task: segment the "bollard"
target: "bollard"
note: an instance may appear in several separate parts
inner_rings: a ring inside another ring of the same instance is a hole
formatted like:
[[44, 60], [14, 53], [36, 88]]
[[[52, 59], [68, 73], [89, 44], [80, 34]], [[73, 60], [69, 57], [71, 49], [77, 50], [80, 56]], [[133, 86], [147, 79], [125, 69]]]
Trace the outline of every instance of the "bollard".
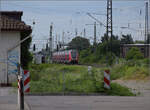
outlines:
[[112, 88], [110, 86], [110, 71], [109, 70], [105, 70], [104, 73], [104, 88], [108, 89]]
[[88, 72], [90, 76], [92, 74], [91, 69], [92, 71], [92, 66], [88, 66]]

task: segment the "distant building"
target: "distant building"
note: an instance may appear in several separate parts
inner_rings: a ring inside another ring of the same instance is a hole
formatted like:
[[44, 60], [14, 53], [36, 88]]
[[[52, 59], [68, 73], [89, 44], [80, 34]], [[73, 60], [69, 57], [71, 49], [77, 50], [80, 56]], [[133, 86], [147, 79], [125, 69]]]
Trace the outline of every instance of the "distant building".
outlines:
[[[31, 27], [25, 24], [21, 19], [23, 12], [21, 11], [0, 11], [0, 84], [13, 83], [11, 82], [16, 81], [16, 72], [17, 74], [16, 67], [16, 63], [19, 62], [20, 64], [20, 57], [21, 53], [20, 46], [16, 47], [16, 48], [9, 52], [7, 51], [11, 48], [21, 40], [21, 33], [24, 34], [26, 34], [27, 37], [32, 31]], [[7, 61], [8, 58], [8, 63]]]
[[36, 64], [48, 63], [48, 59], [49, 53], [46, 49], [42, 49], [40, 52], [37, 52], [33, 54], [33, 62]]
[[132, 47], [136, 47], [140, 49], [141, 53], [143, 54], [145, 58], [149, 57], [150, 59], [150, 44], [124, 44], [122, 45], [121, 45], [120, 49], [120, 53], [121, 57], [125, 58], [127, 54], [127, 53]]

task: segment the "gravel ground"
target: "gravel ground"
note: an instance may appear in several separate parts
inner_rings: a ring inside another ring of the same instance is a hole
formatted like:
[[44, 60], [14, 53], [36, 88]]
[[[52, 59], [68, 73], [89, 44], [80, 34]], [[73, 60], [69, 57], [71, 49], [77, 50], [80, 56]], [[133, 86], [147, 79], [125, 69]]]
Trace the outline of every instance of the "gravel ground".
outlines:
[[139, 95], [140, 96], [147, 96], [145, 97], [149, 96], [150, 98], [150, 80], [143, 80], [145, 81], [137, 80], [114, 80], [116, 81], [111, 81], [114, 82], [119, 83], [119, 84], [127, 87], [131, 89], [132, 91], [133, 92]]

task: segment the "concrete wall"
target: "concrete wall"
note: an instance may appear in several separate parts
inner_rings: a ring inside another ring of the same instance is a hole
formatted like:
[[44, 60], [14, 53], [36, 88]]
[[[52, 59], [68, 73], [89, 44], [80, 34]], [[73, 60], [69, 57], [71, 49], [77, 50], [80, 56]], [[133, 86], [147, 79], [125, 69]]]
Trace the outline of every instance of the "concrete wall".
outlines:
[[0, 83], [6, 83], [7, 81], [7, 72], [8, 74], [9, 83], [10, 83], [14, 81], [16, 81], [16, 77], [15, 73], [16, 74], [15, 70], [17, 69], [15, 64], [13, 63], [20, 62], [20, 46], [16, 48], [10, 52], [8, 53], [8, 57], [9, 59], [8, 66], [6, 61], [7, 59], [7, 50], [12, 47], [18, 42], [20, 41], [20, 32], [16, 31], [17, 32], [11, 31], [13, 32], [9, 31], [4, 31], [0, 32]]

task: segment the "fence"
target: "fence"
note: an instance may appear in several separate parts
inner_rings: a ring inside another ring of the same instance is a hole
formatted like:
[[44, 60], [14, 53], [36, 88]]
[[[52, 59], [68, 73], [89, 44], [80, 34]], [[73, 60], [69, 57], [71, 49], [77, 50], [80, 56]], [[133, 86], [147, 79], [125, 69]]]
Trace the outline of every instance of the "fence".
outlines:
[[[43, 65], [38, 65], [32, 66], [32, 69], [30, 70], [32, 82], [30, 83], [31, 87], [31, 93], [99, 93], [99, 91], [104, 90], [104, 70], [102, 70], [99, 68], [93, 68], [92, 66], [90, 70], [87, 66], [67, 65], [51, 64], [41, 64]], [[45, 67], [46, 66], [48, 67]], [[88, 71], [89, 70], [91, 71]]]

